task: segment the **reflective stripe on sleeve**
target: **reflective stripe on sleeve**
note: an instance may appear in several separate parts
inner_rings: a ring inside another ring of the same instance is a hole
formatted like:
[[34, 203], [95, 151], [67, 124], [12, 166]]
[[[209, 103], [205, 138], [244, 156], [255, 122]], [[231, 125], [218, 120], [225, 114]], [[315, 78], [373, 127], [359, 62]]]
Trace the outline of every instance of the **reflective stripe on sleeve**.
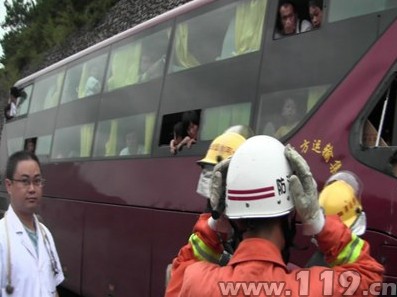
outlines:
[[364, 245], [364, 241], [356, 235], [352, 233], [352, 238], [351, 240], [344, 248], [339, 254], [335, 260], [331, 263], [331, 267], [344, 264], [353, 263], [357, 260], [361, 253], [362, 249]]
[[219, 262], [220, 254], [215, 252], [202, 241], [196, 234], [192, 234], [189, 239], [189, 243], [190, 243], [193, 249], [194, 256], [199, 260], [201, 261], [205, 261], [213, 263], [217, 263]]

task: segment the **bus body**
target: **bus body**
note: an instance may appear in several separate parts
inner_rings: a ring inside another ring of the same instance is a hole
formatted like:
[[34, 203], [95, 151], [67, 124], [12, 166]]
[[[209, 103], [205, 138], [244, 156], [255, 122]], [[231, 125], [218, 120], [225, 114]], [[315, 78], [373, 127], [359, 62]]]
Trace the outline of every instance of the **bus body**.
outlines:
[[[199, 214], [206, 207], [206, 200], [195, 192], [201, 168], [195, 162], [203, 157], [211, 141], [230, 126], [238, 124], [250, 125], [257, 134], [275, 135], [285, 143], [290, 143], [307, 159], [320, 189], [330, 175], [340, 170], [351, 170], [361, 178], [364, 186], [362, 201], [369, 227], [364, 237], [371, 244], [371, 254], [386, 267], [385, 281], [397, 281], [397, 220], [393, 218], [397, 212], [396, 177], [392, 177], [389, 159], [397, 145], [397, 79], [397, 2], [385, 0], [324, 0], [322, 27], [302, 33], [276, 38], [278, 27], [278, 1], [260, 0], [223, 1], [195, 0], [104, 41], [19, 81], [14, 85], [23, 90], [18, 103], [18, 115], [3, 126], [0, 150], [0, 169], [4, 172], [7, 157], [32, 139], [47, 181], [40, 214], [54, 236], [66, 278], [62, 286], [81, 296], [160, 296], [164, 294], [166, 267], [185, 243]], [[186, 111], [194, 111], [200, 119], [197, 143], [173, 155], [168, 150], [174, 127]], [[314, 250], [312, 246], [306, 250], [293, 250], [291, 261], [303, 267]], [[126, 144], [126, 134], [135, 134], [141, 148], [127, 155], [121, 154]], [[286, 124], [283, 107], [288, 98], [296, 107], [294, 123]], [[301, 19], [309, 17], [307, 1], [293, 1]], [[0, 194], [0, 206], [4, 212], [9, 202], [3, 182]], [[299, 236], [299, 225], [296, 241], [299, 246], [310, 247], [310, 239]]]

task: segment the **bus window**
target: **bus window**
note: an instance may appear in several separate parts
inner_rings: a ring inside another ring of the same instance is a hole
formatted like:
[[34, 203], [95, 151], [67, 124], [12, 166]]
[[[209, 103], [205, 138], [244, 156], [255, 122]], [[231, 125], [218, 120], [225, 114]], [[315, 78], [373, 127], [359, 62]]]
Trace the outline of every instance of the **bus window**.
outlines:
[[29, 139], [25, 139], [24, 144], [24, 150], [30, 152], [35, 153], [36, 147], [37, 138], [27, 138]]
[[202, 127], [200, 131], [200, 140], [211, 140], [224, 132], [228, 127], [235, 125], [245, 125], [249, 126], [250, 122], [251, 108], [251, 103], [240, 103], [236, 104], [216, 107], [207, 108], [202, 111], [202, 119], [201, 123]]
[[96, 57], [85, 60], [67, 70], [66, 75], [65, 81], [65, 85], [63, 90], [61, 102], [64, 103], [78, 99], [90, 96], [97, 94], [101, 92], [107, 56], [107, 54], [103, 54]]
[[[308, 2], [303, 3], [302, 1], [291, 0], [291, 1], [280, 0], [277, 13], [276, 24], [275, 28], [274, 37], [276, 39], [288, 36], [291, 36], [308, 31], [310, 31], [313, 27], [310, 19]], [[318, 4], [316, 2], [316, 6], [321, 6], [322, 9], [322, 3]], [[322, 24], [317, 24], [318, 28]]]
[[94, 124], [86, 124], [64, 128], [56, 129], [54, 136], [54, 142], [51, 155], [51, 159], [64, 159], [77, 158], [88, 157], [90, 156], [93, 138]]
[[48, 159], [50, 155], [50, 151], [52, 139], [52, 135], [47, 135], [43, 136], [40, 136], [36, 138], [36, 142], [35, 151], [36, 155], [40, 158], [41, 161], [44, 158]]
[[146, 113], [118, 119], [113, 119], [100, 122], [97, 130], [95, 139], [94, 156], [97, 157], [113, 157], [118, 156], [122, 157], [138, 155], [149, 154], [151, 150], [155, 119], [155, 113]]
[[18, 99], [17, 106], [17, 116], [25, 115], [28, 111], [29, 104], [32, 91], [32, 85], [30, 85], [26, 87], [21, 91], [21, 95]]
[[362, 131], [362, 144], [364, 147], [397, 146], [397, 130], [393, 128], [397, 125], [396, 107], [397, 93], [397, 81], [395, 77], [387, 89], [383, 94], [373, 110], [365, 121]]
[[23, 149], [23, 143], [24, 145], [23, 137], [16, 137], [18, 138], [14, 138], [8, 139], [7, 144], [8, 152], [9, 156], [14, 153]]
[[175, 154], [179, 151], [185, 146], [189, 148], [197, 141], [199, 128], [200, 124], [200, 120], [201, 110], [190, 110], [188, 111], [164, 115], [162, 123], [161, 131], [161, 135], [159, 145], [169, 145], [171, 153]]
[[177, 25], [172, 53], [173, 51], [169, 72], [174, 72], [228, 58], [259, 50], [260, 48], [267, 0], [242, 0], [227, 5], [182, 22]]
[[60, 95], [64, 76], [64, 71], [59, 72], [36, 82], [35, 85], [32, 96], [32, 103], [30, 109], [30, 113], [32, 113], [54, 107], [58, 105]]
[[348, 1], [342, 0], [333, 0], [329, 1], [329, 5], [328, 22], [334, 22], [350, 18], [368, 14], [382, 11], [392, 9], [397, 7], [397, 1], [393, 0], [352, 0]]
[[107, 75], [106, 76], [106, 90], [109, 91], [126, 86], [148, 81], [159, 77], [163, 75], [169, 38], [169, 29], [165, 29], [137, 40], [131, 40], [131, 38], [127, 44], [120, 45], [114, 48], [111, 53], [109, 66]]
[[276, 92], [268, 94], [264, 94], [261, 96], [257, 130], [258, 134], [270, 135], [279, 139], [286, 135], [300, 123], [305, 116], [320, 100], [330, 85], [324, 85], [307, 88]]

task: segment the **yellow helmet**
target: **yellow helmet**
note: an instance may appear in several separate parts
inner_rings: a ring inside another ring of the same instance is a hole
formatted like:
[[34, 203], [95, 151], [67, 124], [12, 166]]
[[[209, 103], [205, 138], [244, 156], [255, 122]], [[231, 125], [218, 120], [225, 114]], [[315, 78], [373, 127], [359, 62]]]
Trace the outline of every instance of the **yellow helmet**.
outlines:
[[355, 194], [355, 190], [349, 184], [342, 180], [337, 180], [332, 183], [326, 186], [322, 191], [319, 196], [319, 202], [320, 206], [324, 209], [326, 215], [338, 215], [346, 226], [351, 227], [356, 221], [361, 214], [363, 210], [362, 206], [360, 202], [357, 198]]
[[245, 142], [246, 139], [241, 135], [237, 133], [233, 132], [225, 132], [219, 136], [214, 139], [210, 145], [205, 157], [197, 162], [200, 164], [204, 163], [208, 164], [215, 165], [221, 161], [233, 155], [234, 153], [241, 144]]

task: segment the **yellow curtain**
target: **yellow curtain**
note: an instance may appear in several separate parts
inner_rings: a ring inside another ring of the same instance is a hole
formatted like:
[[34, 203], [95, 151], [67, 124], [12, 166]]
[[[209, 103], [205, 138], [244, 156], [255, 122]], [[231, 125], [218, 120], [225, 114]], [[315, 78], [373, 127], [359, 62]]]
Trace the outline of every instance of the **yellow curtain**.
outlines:
[[206, 109], [204, 117], [205, 121], [203, 124], [203, 128], [199, 139], [206, 140], [213, 139], [217, 136], [224, 132], [228, 127], [235, 125], [249, 125], [250, 118], [251, 104], [249, 103], [241, 103], [243, 104], [238, 104], [218, 107], [214, 108]]
[[143, 153], [147, 154], [151, 152], [150, 151], [152, 144], [153, 134], [155, 122], [155, 114], [153, 113], [149, 113], [151, 114], [147, 114], [145, 118], [145, 141], [144, 148], [145, 152]]
[[60, 73], [56, 76], [56, 82], [55, 86], [51, 86], [48, 92], [44, 102], [44, 108], [42, 109], [47, 109], [56, 106], [58, 103], [62, 86], [64, 74], [64, 72]]
[[199, 65], [200, 64], [196, 58], [189, 52], [188, 47], [188, 27], [186, 23], [182, 23], [177, 26], [177, 27], [175, 43], [175, 53], [179, 66], [186, 68], [191, 68]]
[[105, 145], [105, 156], [115, 156], [117, 153], [117, 140], [118, 124], [117, 120], [111, 120], [111, 124], [109, 136], [108, 140]]
[[254, 51], [259, 50], [261, 43], [262, 34], [267, 0], [253, 0], [249, 1], [244, 1], [238, 6], [236, 10], [235, 37], [235, 49], [236, 55], [244, 54], [245, 53]]
[[91, 152], [91, 148], [93, 139], [94, 124], [84, 124], [80, 129], [80, 157], [89, 157]]
[[[136, 84], [139, 80], [140, 60], [141, 58], [142, 46], [141, 42], [136, 42], [132, 47], [127, 58], [128, 64], [127, 70], [124, 81], [124, 85], [129, 85]], [[124, 62], [123, 66], [124, 64], [125, 66], [125, 60]]]

